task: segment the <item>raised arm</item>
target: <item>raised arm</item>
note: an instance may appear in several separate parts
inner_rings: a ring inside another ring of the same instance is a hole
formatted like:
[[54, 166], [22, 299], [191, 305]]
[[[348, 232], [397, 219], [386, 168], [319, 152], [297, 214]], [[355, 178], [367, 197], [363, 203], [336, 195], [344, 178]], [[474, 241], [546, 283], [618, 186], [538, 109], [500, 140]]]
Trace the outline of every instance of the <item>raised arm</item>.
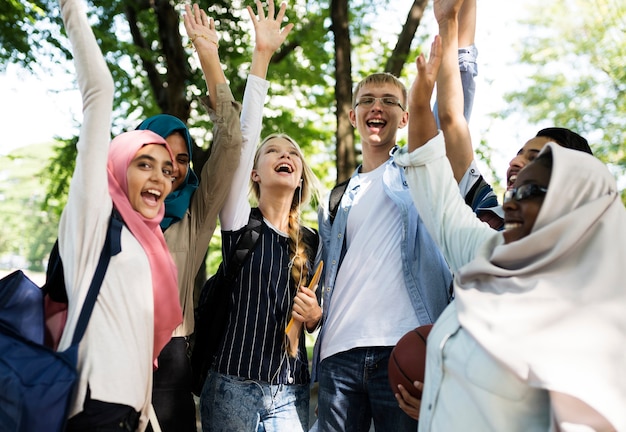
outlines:
[[[216, 228], [218, 214], [224, 206], [230, 192], [230, 186], [240, 161], [242, 145], [242, 140], [240, 120], [241, 106], [234, 98], [225, 77], [218, 53], [218, 39], [213, 18], [209, 19], [204, 11], [195, 4], [185, 6], [184, 22], [186, 31], [196, 50], [208, 89], [208, 97], [201, 99], [207, 108], [213, 124], [211, 150], [209, 158], [204, 165], [200, 177], [199, 187], [192, 196], [189, 209], [190, 220], [187, 228], [193, 230], [193, 234], [189, 241], [189, 253], [186, 257], [183, 265], [195, 274], [202, 263], [208, 246]], [[182, 232], [186, 229], [184, 225], [175, 224], [165, 232], [166, 238], [176, 242]]]
[[[82, 172], [83, 166], [79, 163], [76, 167], [78, 171], [74, 174], [72, 184], [77, 183], [75, 187], [89, 189], [90, 183], [96, 182], [100, 191], [108, 191], [105, 169], [110, 135], [114, 87], [113, 79], [88, 21], [84, 0], [61, 0], [60, 5], [66, 32], [71, 43], [77, 82], [82, 99], [83, 119], [81, 124], [79, 140], [77, 145], [79, 162], [84, 155], [87, 159], [98, 156], [99, 160], [90, 162], [100, 167], [97, 177], [87, 168]], [[74, 180], [75, 176], [84, 174], [85, 178]], [[98, 196], [93, 196], [94, 202], [99, 200]], [[88, 148], [91, 154], [85, 155]]]
[[67, 291], [70, 302], [65, 337], [61, 339], [59, 349], [65, 349], [69, 346], [82, 301], [81, 295], [88, 289], [94, 269], [85, 269], [85, 258], [93, 254], [94, 249], [99, 251], [103, 246], [113, 203], [109, 191], [107, 176], [107, 157], [109, 148], [114, 88], [114, 82], [91, 27], [89, 21], [84, 0], [60, 0], [60, 5], [64, 26], [72, 46], [73, 63], [76, 71], [76, 79], [81, 96], [83, 116], [77, 146], [77, 158], [69, 189], [67, 204], [64, 208], [59, 225], [59, 251], [63, 261], [63, 268]]
[[256, 0], [258, 17], [249, 6], [247, 8], [254, 26], [255, 36], [255, 44], [250, 73], [244, 94], [241, 118], [241, 129], [243, 140], [243, 147], [241, 157], [241, 162], [231, 185], [229, 196], [224, 207], [220, 213], [220, 221], [223, 230], [235, 230], [244, 226], [248, 222], [249, 210], [247, 189], [253, 164], [254, 153], [260, 137], [262, 126], [264, 101], [270, 84], [265, 80], [272, 55], [282, 44], [293, 27], [293, 23], [280, 27], [285, 16], [286, 4], [282, 3], [275, 17], [274, 0], [268, 0], [268, 12], [266, 16], [260, 0]]
[[478, 220], [470, 207], [466, 205], [460, 194], [451, 169], [449, 161], [445, 156], [445, 144], [443, 135], [438, 133], [433, 115], [426, 102], [430, 99], [441, 58], [439, 54], [441, 50], [439, 36], [432, 44], [430, 59], [427, 63], [421, 55], [416, 61], [418, 73], [409, 93], [409, 125], [408, 144], [409, 153], [396, 156], [394, 161], [399, 165], [405, 167], [405, 174], [414, 203], [430, 234], [440, 248], [452, 270], [456, 271], [472, 259], [478, 247], [498, 234], [486, 225]]
[[[434, 0], [434, 11], [439, 27], [439, 32], [442, 42], [442, 59], [437, 82], [437, 92], [438, 114], [440, 125], [445, 137], [446, 145], [446, 153], [452, 167], [456, 182], [460, 182], [473, 159], [473, 151], [468, 123], [464, 115], [464, 97], [463, 88], [459, 71], [459, 36], [465, 43], [472, 44], [475, 30], [476, 0]], [[460, 22], [463, 27], [459, 35], [459, 28]]]

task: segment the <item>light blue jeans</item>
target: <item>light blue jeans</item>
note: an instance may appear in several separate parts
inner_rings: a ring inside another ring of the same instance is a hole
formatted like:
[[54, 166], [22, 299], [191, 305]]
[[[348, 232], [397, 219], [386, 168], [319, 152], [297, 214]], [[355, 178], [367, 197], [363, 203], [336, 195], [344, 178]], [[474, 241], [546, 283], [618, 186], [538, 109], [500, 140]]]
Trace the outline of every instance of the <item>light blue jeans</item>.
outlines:
[[417, 431], [417, 422], [411, 418], [401, 410], [389, 384], [387, 371], [390, 354], [393, 347], [358, 348], [336, 354], [323, 360], [319, 366], [318, 430], [325, 432], [368, 432], [373, 418], [375, 431], [412, 432]]
[[200, 412], [203, 432], [271, 432], [288, 431], [301, 432], [308, 429], [309, 405], [309, 385], [272, 385], [262, 382], [217, 373], [210, 371], [203, 388], [200, 400]]

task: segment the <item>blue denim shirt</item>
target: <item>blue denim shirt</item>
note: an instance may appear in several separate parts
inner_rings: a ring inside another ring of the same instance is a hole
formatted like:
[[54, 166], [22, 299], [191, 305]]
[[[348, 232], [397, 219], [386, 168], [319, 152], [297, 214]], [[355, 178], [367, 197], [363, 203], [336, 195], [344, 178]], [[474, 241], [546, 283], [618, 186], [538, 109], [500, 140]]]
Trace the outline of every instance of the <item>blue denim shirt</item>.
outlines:
[[[385, 164], [383, 176], [383, 189], [401, 215], [403, 236], [400, 246], [402, 259], [403, 275], [415, 313], [421, 325], [433, 323], [449, 303], [449, 289], [452, 278], [448, 265], [423, 224], [413, 203], [404, 174], [404, 169], [394, 164], [393, 155]], [[319, 213], [319, 228], [323, 246], [322, 256], [324, 261], [323, 306], [322, 326], [315, 345], [313, 359], [313, 380], [317, 379], [317, 365], [320, 360], [320, 347], [325, 334], [323, 323], [332, 301], [332, 296], [338, 271], [346, 252], [345, 237], [348, 216], [352, 203], [353, 191], [358, 185], [351, 190], [346, 189], [334, 220], [331, 225], [329, 211], [321, 205]], [[358, 167], [352, 177], [358, 176]]]

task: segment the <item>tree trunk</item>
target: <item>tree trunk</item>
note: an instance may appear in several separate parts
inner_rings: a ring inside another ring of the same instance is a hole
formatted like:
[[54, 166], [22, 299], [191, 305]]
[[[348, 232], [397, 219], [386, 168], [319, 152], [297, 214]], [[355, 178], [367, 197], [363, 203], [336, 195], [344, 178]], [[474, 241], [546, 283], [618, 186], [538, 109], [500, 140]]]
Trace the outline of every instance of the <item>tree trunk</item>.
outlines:
[[353, 128], [349, 119], [349, 112], [351, 108], [352, 100], [351, 55], [351, 47], [349, 29], [348, 0], [331, 0], [331, 19], [335, 45], [335, 61], [336, 65], [335, 80], [335, 96], [337, 105], [336, 114], [337, 121], [336, 142], [336, 153], [337, 183], [350, 177], [356, 166], [356, 160]]
[[409, 12], [406, 20], [398, 37], [397, 43], [385, 67], [385, 71], [399, 77], [410, 52], [411, 45], [424, 13], [424, 10], [428, 3], [428, 0], [414, 0], [413, 4]]

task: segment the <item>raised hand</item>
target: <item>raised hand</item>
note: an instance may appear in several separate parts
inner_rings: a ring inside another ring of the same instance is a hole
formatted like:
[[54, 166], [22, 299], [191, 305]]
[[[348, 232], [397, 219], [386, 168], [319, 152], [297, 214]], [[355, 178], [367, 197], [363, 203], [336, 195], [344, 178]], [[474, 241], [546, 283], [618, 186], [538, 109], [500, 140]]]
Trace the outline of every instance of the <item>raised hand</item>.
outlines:
[[286, 3], [282, 2], [277, 15], [275, 16], [274, 0], [268, 0], [268, 12], [266, 17], [260, 0], [256, 0], [257, 12], [259, 16], [255, 15], [251, 7], [247, 6], [255, 31], [255, 46], [250, 73], [265, 79], [271, 57], [284, 41], [289, 33], [295, 26], [291, 23], [281, 28], [282, 22], [285, 16], [286, 7]]
[[213, 19], [208, 17], [205, 11], [200, 9], [198, 4], [193, 4], [193, 9], [189, 4], [185, 4], [184, 24], [188, 37], [195, 48], [198, 55], [207, 86], [210, 106], [215, 109], [216, 103], [217, 85], [227, 81], [220, 63], [218, 48], [219, 39], [215, 27], [215, 23]]
[[198, 4], [193, 4], [193, 11], [191, 5], [185, 4], [184, 25], [188, 36], [191, 42], [197, 50], [208, 48], [217, 50], [219, 42], [219, 38], [215, 29], [215, 24], [213, 18], [208, 18], [206, 12], [200, 9]]
[[433, 7], [435, 16], [438, 22], [449, 19], [457, 17], [462, 6], [465, 0], [433, 0]]
[[430, 106], [430, 102], [442, 59], [442, 53], [441, 40], [440, 36], [436, 36], [431, 46], [431, 53], [427, 62], [423, 53], [416, 60], [416, 64], [418, 73], [409, 91], [408, 104], [409, 113], [408, 136], [408, 150], [412, 151], [421, 146], [436, 135], [438, 131], [436, 122]]
[[417, 72], [416, 78], [410, 88], [409, 93], [409, 107], [420, 107], [427, 106], [430, 111], [430, 102], [431, 98], [437, 78], [442, 59], [442, 51], [441, 38], [436, 36], [431, 45], [431, 49], [428, 61], [426, 61], [424, 54], [420, 54], [416, 60]]
[[275, 9], [273, 0], [268, 0], [268, 12], [266, 17], [260, 0], [256, 0], [257, 12], [256, 16], [251, 7], [246, 6], [254, 26], [256, 38], [255, 41], [255, 50], [274, 53], [285, 40], [289, 33], [293, 28], [295, 24], [288, 23], [285, 27], [281, 28], [287, 6], [285, 2], [282, 2], [277, 15], [274, 17]]

